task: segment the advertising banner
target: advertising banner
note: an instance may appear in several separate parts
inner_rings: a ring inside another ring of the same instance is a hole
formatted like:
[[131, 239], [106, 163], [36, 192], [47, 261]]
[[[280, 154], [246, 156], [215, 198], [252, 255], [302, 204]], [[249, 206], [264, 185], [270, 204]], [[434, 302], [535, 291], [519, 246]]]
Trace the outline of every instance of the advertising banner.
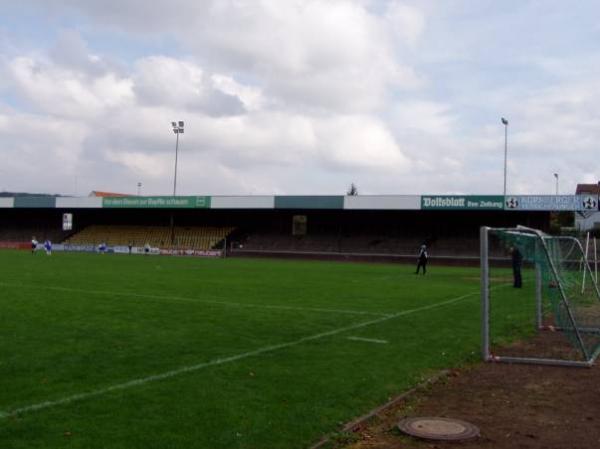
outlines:
[[68, 231], [73, 229], [73, 214], [71, 213], [64, 213], [63, 216], [63, 231]]
[[96, 247], [93, 245], [76, 245], [67, 244], [63, 245], [63, 251], [84, 252], [92, 252], [92, 253], [96, 251]]
[[175, 255], [186, 256], [209, 257], [222, 257], [222, 250], [195, 250], [189, 249], [185, 250], [175, 249], [161, 249], [160, 252], [161, 255]]
[[450, 195], [439, 195], [435, 196], [421, 196], [421, 209], [438, 210], [502, 210], [504, 197], [495, 195], [470, 195], [466, 196]]
[[156, 255], [157, 255], [161, 254], [159, 248], [153, 247], [149, 248], [147, 253], [144, 247], [133, 247], [131, 253], [134, 254]]
[[17, 242], [7, 241], [4, 241], [0, 242], [0, 248], [3, 249], [30, 249], [32, 245], [28, 242]]
[[505, 203], [505, 210], [526, 211], [574, 211], [597, 210], [597, 198], [590, 195], [521, 195], [519, 196], [507, 196]]
[[207, 196], [156, 196], [152, 197], [132, 196], [130, 197], [107, 197], [103, 198], [103, 207], [106, 208], [203, 208], [210, 208], [211, 197]]

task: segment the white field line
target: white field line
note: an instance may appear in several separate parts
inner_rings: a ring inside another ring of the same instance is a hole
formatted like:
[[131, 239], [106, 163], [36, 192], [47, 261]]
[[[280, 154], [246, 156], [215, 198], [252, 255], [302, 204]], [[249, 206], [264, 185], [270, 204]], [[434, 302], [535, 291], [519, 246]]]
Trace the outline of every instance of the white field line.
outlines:
[[130, 388], [200, 370], [209, 367], [221, 365], [262, 354], [292, 347], [308, 342], [318, 340], [345, 332], [362, 328], [387, 321], [396, 318], [452, 304], [478, 294], [478, 291], [441, 302], [399, 312], [386, 316], [305, 337], [290, 342], [267, 346], [244, 353], [187, 366], [157, 374], [94, 390], [65, 397], [60, 399], [41, 402], [6, 411], [0, 411], [0, 419], [6, 418], [25, 413], [54, 407], [107, 394], [116, 391], [125, 390]]
[[385, 344], [389, 343], [388, 340], [376, 339], [372, 338], [358, 337], [354, 336], [353, 336], [346, 337], [347, 340], [363, 342], [374, 343], [381, 344]]
[[16, 288], [26, 288], [42, 290], [61, 291], [74, 293], [91, 294], [105, 296], [117, 296], [141, 298], [159, 300], [176, 301], [203, 304], [219, 305], [229, 307], [252, 308], [260, 308], [274, 310], [303, 311], [309, 312], [330, 313], [385, 317], [390, 316], [393, 314], [341, 309], [336, 309], [279, 305], [243, 303], [197, 298], [192, 298], [176, 296], [160, 295], [153, 295], [130, 292], [122, 292], [99, 290], [95, 290], [79, 289], [66, 287], [48, 286], [24, 285], [0, 282], [0, 286]]

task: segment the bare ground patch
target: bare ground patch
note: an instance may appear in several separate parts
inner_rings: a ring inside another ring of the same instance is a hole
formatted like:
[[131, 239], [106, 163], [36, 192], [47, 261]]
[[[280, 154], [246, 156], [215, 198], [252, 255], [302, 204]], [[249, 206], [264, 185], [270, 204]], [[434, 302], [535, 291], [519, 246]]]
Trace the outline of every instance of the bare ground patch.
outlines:
[[[378, 414], [354, 430], [337, 436], [337, 441], [329, 446], [350, 449], [433, 449], [456, 447], [467, 449], [600, 449], [600, 365], [590, 369], [483, 363], [467, 369], [451, 371], [448, 376]], [[462, 419], [478, 426], [482, 435], [474, 440], [462, 443], [441, 443], [414, 439], [403, 435], [396, 428], [396, 423], [406, 416], [437, 416]]]

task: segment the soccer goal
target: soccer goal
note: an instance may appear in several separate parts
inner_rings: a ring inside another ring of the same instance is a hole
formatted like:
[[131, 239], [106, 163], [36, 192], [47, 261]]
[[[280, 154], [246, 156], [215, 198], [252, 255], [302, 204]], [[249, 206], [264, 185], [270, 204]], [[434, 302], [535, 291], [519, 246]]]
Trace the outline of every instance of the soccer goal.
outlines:
[[[496, 228], [482, 227], [480, 231], [481, 249], [482, 357], [486, 361], [574, 366], [591, 366], [600, 352], [600, 293], [580, 242], [574, 237], [548, 235], [538, 230], [520, 226], [515, 228]], [[514, 286], [514, 263], [521, 269], [522, 287]]]

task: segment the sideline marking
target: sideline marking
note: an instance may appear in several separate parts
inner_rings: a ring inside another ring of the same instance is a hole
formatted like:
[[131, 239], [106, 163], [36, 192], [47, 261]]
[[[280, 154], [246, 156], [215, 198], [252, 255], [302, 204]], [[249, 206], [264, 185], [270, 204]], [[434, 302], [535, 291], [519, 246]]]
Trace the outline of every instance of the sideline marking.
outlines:
[[[119, 292], [99, 290], [89, 290], [63, 287], [49, 286], [23, 285], [0, 282], [0, 286], [16, 288], [27, 288], [41, 290], [48, 290], [93, 294], [107, 296], [125, 296], [161, 300], [190, 302], [191, 303], [201, 303], [233, 307], [256, 308], [260, 308], [278, 310], [303, 311], [312, 312], [335, 313], [343, 314], [385, 317], [391, 316], [394, 314], [340, 309], [335, 309], [292, 306], [261, 304], [243, 303], [213, 300], [207, 299], [160, 295], [153, 295], [131, 292]], [[214, 298], [214, 295], [207, 295]]]
[[389, 344], [388, 340], [377, 339], [360, 337], [354, 336], [350, 336], [345, 338], [348, 340], [373, 343], [384, 344]]
[[187, 366], [142, 378], [135, 379], [130, 381], [98, 389], [65, 397], [61, 399], [46, 401], [21, 407], [7, 411], [0, 411], [0, 419], [6, 418], [29, 412], [45, 409], [103, 395], [115, 391], [124, 390], [151, 382], [163, 380], [186, 373], [195, 371], [205, 368], [224, 364], [266, 353], [299, 345], [306, 342], [317, 340], [344, 332], [357, 329], [391, 320], [392, 319], [452, 304], [472, 296], [479, 295], [479, 290], [455, 298], [421, 307], [407, 310], [361, 323], [351, 325], [305, 337], [289, 342], [268, 346], [244, 353]]

